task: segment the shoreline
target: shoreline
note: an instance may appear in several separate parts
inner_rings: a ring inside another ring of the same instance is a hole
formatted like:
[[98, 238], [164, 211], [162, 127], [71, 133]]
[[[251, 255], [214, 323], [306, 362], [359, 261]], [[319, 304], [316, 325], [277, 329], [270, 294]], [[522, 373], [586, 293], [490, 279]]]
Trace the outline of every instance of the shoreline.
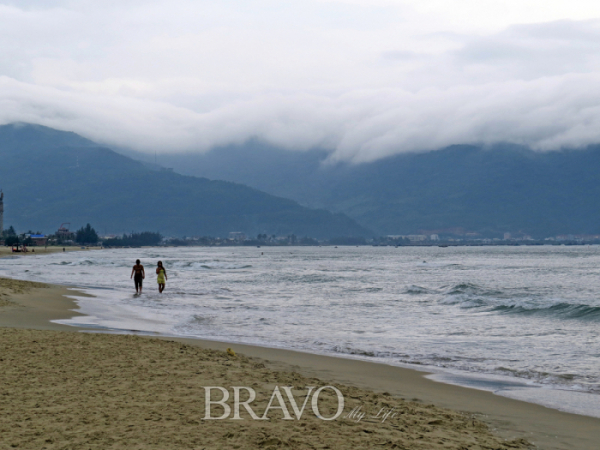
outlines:
[[[471, 414], [490, 425], [496, 434], [506, 439], [524, 438], [543, 449], [568, 450], [572, 449], [591, 450], [597, 448], [597, 437], [600, 432], [600, 419], [560, 411], [524, 401], [516, 400], [489, 392], [436, 381], [426, 378], [430, 373], [407, 368], [349, 358], [320, 355], [289, 350], [182, 337], [141, 335], [141, 337], [179, 342], [194, 347], [223, 351], [230, 347], [244, 356], [261, 359], [268, 369], [279, 372], [296, 372], [305, 377], [320, 379], [377, 392], [387, 392], [396, 397], [410, 399], [418, 398], [420, 402]], [[75, 333], [83, 331], [99, 334], [97, 329], [58, 324], [49, 321], [73, 318], [79, 315], [76, 301], [65, 296], [86, 296], [80, 291], [60, 286], [5, 279], [0, 279], [0, 300], [14, 303], [2, 306], [0, 317], [0, 328], [13, 328], [64, 331]], [[7, 297], [5, 286], [7, 282], [16, 283], [18, 288]]]
[[[241, 336], [234, 339], [221, 333], [216, 337], [201, 332], [197, 334], [178, 334], [164, 327], [158, 329], [148, 328], [146, 323], [137, 322], [136, 316], [127, 316], [126, 324], [119, 320], [128, 314], [127, 310], [114, 309], [114, 304], [98, 310], [93, 300], [82, 298], [78, 301], [81, 312], [91, 318], [82, 320], [72, 319], [62, 320], [58, 322], [67, 325], [93, 328], [96, 333], [131, 334], [153, 336], [161, 336], [176, 339], [185, 338], [218, 342], [229, 345], [244, 345], [277, 350], [287, 350], [321, 356], [354, 360], [397, 367], [420, 372], [427, 378], [434, 381], [492, 393], [496, 395], [523, 401], [573, 414], [594, 417], [600, 419], [600, 394], [580, 389], [567, 387], [556, 384], [543, 384], [526, 378], [512, 377], [502, 374], [461, 371], [456, 369], [420, 364], [413, 364], [395, 361], [391, 359], [372, 357], [312, 348], [306, 345], [288, 345], [266, 341], [262, 339], [245, 339]], [[91, 287], [87, 293], [101, 297], [105, 295], [102, 290], [96, 291]]]
[[[247, 343], [240, 341], [212, 340], [206, 337], [177, 335], [164, 333], [121, 328], [113, 328], [74, 322], [68, 326], [88, 329], [81, 331], [86, 331], [103, 334], [132, 335], [151, 338], [168, 339], [185, 342], [191, 345], [188, 340], [196, 342], [208, 342], [212, 348], [244, 347], [264, 349], [266, 351], [282, 351], [328, 358], [355, 361], [378, 365], [387, 366], [419, 373], [425, 378], [434, 382], [488, 393], [498, 396], [527, 403], [557, 411], [578, 416], [588, 417], [600, 420], [600, 412], [597, 408], [597, 404], [589, 400], [600, 400], [600, 396], [591, 392], [560, 388], [533, 383], [528, 385], [525, 380], [478, 372], [465, 372], [432, 366], [382, 361], [354, 355], [318, 352], [307, 349], [299, 349], [270, 346], [260, 343]], [[572, 403], [560, 404], [561, 400], [566, 401], [569, 397], [577, 397], [579, 408], [573, 408]], [[542, 401], [540, 395], [535, 395], [544, 393], [546, 400]]]
[[[392, 396], [410, 399], [416, 399], [420, 402], [471, 414], [489, 425], [498, 434], [506, 439], [524, 438], [542, 449], [573, 450], [577, 449], [596, 450], [598, 445], [597, 437], [600, 433], [600, 419], [594, 417], [569, 413], [532, 403], [498, 395], [492, 392], [437, 381], [427, 378], [431, 372], [348, 358], [315, 354], [283, 349], [278, 349], [240, 344], [235, 344], [235, 350], [248, 356], [263, 359], [269, 368], [282, 371], [292, 370], [303, 375], [379, 392], [389, 392]], [[190, 345], [220, 350], [226, 350], [232, 343], [190, 338], [156, 337], [160, 339], [170, 339]]]
[[56, 320], [67, 319], [84, 315], [76, 311], [79, 307], [76, 301], [68, 296], [75, 295], [83, 297], [89, 296], [81, 291], [63, 286], [12, 279], [0, 277], [0, 327], [6, 327], [22, 329], [30, 329], [64, 331], [77, 331], [83, 329], [51, 322]]
[[12, 256], [19, 257], [17, 256], [43, 255], [57, 253], [62, 253], [64, 247], [64, 252], [83, 251], [97, 250], [101, 250], [103, 248], [95, 246], [91, 247], [88, 246], [84, 248], [80, 246], [69, 246], [61, 247], [57, 246], [41, 247], [36, 246], [28, 247], [28, 251], [25, 253], [20, 252], [16, 253], [12, 253], [12, 247], [6, 246], [0, 246], [0, 258], [3, 258]]

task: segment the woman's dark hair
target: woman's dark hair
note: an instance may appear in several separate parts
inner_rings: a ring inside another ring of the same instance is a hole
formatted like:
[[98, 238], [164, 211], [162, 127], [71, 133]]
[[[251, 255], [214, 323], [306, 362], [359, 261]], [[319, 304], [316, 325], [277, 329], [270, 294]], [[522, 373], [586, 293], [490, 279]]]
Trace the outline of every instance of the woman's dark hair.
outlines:
[[163, 270], [166, 275], [166, 270], [163, 265], [162, 261], [158, 261], [157, 265], [162, 269], [163, 269]]

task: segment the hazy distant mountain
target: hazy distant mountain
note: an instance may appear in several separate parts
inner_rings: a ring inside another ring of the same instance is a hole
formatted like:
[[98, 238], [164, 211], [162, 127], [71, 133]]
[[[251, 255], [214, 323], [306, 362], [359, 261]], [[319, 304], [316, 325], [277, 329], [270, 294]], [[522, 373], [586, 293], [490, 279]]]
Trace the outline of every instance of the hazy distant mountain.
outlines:
[[258, 143], [250, 143], [244, 146], [218, 149], [205, 154], [161, 155], [159, 162], [180, 172], [243, 183], [273, 194], [291, 198], [306, 206], [322, 208], [347, 214], [363, 226], [373, 229], [380, 234], [404, 234], [427, 230], [459, 228], [492, 236], [505, 232], [522, 232], [539, 237], [571, 233], [600, 234], [600, 145], [581, 150], [540, 153], [522, 147], [502, 145], [487, 149], [470, 146], [455, 146], [427, 153], [398, 155], [366, 164], [326, 164], [326, 152], [291, 152], [270, 148]]
[[74, 134], [34, 125], [0, 125], [0, 186], [5, 192], [5, 226], [13, 225], [19, 230], [30, 229], [48, 232], [55, 231], [62, 222], [70, 222], [73, 229], [89, 222], [101, 232], [116, 233], [147, 230], [160, 232], [167, 235], [202, 235], [225, 236], [232, 231], [240, 231], [254, 236], [259, 233], [283, 235], [292, 234], [322, 238], [341, 236], [367, 236], [371, 233], [343, 214], [305, 208], [294, 201], [274, 196], [240, 184], [182, 175], [135, 161]]

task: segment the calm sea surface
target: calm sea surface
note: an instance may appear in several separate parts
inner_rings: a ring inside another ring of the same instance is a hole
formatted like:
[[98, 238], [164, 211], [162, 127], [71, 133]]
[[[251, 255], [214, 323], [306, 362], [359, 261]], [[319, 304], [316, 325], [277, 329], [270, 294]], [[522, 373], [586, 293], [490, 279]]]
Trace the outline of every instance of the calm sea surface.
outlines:
[[[77, 317], [62, 323], [92, 325], [108, 330], [162, 333], [301, 350], [424, 368], [434, 372], [433, 379], [480, 388], [570, 411], [600, 416], [600, 246], [545, 247], [366, 247], [158, 248], [107, 250], [0, 259], [0, 276], [86, 287], [96, 298], [77, 299], [86, 317]], [[136, 298], [130, 274], [136, 257], [148, 268], [143, 295]], [[159, 258], [165, 264], [169, 277], [164, 295], [158, 295], [154, 267]]]

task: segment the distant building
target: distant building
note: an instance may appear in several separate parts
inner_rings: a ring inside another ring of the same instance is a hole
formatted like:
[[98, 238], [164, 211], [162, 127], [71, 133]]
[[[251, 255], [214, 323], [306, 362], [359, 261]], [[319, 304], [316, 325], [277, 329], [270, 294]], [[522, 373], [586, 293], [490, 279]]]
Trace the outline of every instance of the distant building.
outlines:
[[230, 232], [229, 234], [229, 238], [230, 240], [239, 241], [243, 241], [246, 239], [246, 235], [242, 232]]
[[29, 236], [32, 240], [34, 245], [39, 246], [45, 246], [47, 243], [48, 238], [44, 235], [33, 235], [33, 234]]
[[505, 232], [504, 235], [504, 240], [510, 240], [512, 237], [511, 233], [507, 232]]
[[575, 240], [575, 236], [571, 234], [567, 234], [569, 235], [560, 235], [556, 236], [556, 240], [559, 241], [571, 241]]
[[427, 240], [427, 235], [408, 235], [403, 237], [408, 238], [411, 242], [416, 242], [423, 241]]
[[430, 236], [430, 240], [433, 241], [439, 241], [439, 235], [437, 234], [431, 234]]
[[390, 240], [394, 240], [407, 239], [412, 242], [416, 242], [425, 241], [430, 237], [428, 235], [420, 234], [418, 235], [387, 235], [386, 238]]
[[70, 225], [70, 223], [63, 223], [59, 228], [56, 233], [56, 236], [60, 239], [66, 240], [67, 239], [71, 239], [74, 237], [74, 233], [70, 232], [69, 228], [65, 227], [65, 225]]

